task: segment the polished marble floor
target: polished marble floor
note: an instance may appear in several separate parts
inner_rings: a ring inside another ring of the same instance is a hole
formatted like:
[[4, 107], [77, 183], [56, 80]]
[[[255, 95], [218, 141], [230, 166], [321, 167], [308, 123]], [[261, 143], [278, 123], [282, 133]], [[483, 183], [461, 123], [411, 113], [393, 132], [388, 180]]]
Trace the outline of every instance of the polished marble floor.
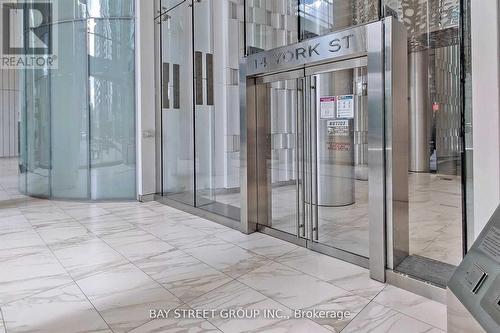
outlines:
[[[41, 200], [25, 197], [16, 192], [15, 163], [1, 160], [0, 169], [0, 333], [35, 332], [59, 333], [88, 332], [215, 332], [359, 332], [374, 333], [426, 332], [437, 333], [446, 331], [446, 310], [444, 305], [391, 286], [387, 286], [370, 279], [367, 270], [259, 233], [247, 235], [203, 219], [154, 202], [149, 203], [127, 202], [89, 203]], [[149, 309], [254, 309], [278, 309], [289, 316], [296, 309], [311, 310], [349, 311], [351, 315], [336, 319], [274, 319], [259, 317], [252, 319], [226, 318], [218, 313], [205, 319], [179, 319], [172, 316], [166, 319], [150, 319]]]

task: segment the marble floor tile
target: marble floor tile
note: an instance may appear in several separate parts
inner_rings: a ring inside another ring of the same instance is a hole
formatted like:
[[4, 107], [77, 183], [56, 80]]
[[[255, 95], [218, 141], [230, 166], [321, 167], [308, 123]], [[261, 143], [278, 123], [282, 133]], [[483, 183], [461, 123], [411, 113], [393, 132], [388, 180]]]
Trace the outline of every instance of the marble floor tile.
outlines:
[[15, 216], [22, 216], [21, 210], [18, 208], [14, 206], [11, 207], [11, 206], [4, 205], [2, 201], [0, 199], [0, 220], [4, 218]]
[[152, 235], [140, 229], [135, 229], [117, 233], [115, 233], [103, 236], [102, 239], [110, 246], [132, 262], [146, 258], [159, 255], [173, 250], [174, 247]]
[[41, 207], [40, 206], [32, 207], [28, 207], [20, 208], [23, 214], [32, 225], [54, 224], [60, 221], [66, 221], [73, 218], [71, 216], [61, 209], [51, 205]]
[[438, 333], [439, 330], [423, 322], [405, 315], [382, 305], [375, 303], [370, 303], [354, 318], [342, 332], [343, 333], [417, 333]]
[[393, 286], [388, 286], [374, 298], [374, 302], [386, 306], [438, 328], [445, 331], [447, 327], [446, 318], [446, 305], [437, 302], [398, 288]]
[[110, 216], [113, 214], [106, 209], [90, 204], [84, 206], [78, 206], [64, 209], [65, 213], [78, 221], [82, 220], [86, 220], [99, 217], [106, 216]]
[[232, 278], [225, 274], [178, 250], [150, 257], [140, 260], [135, 263], [138, 267], [158, 282], [184, 302], [190, 301], [232, 280]]
[[241, 248], [231, 243], [225, 243], [221, 244], [216, 244], [202, 245], [182, 250], [185, 252], [220, 271], [234, 278], [238, 277], [251, 271], [263, 265], [268, 262], [267, 258], [247, 250]]
[[248, 235], [248, 239], [240, 241], [233, 243], [238, 246], [251, 251], [258, 254], [266, 257], [272, 259], [276, 258], [290, 252], [298, 248], [297, 246], [291, 243], [266, 235], [261, 236], [261, 233], [252, 233], [254, 234]]
[[83, 226], [75, 221], [68, 221], [66, 222], [57, 223], [46, 225], [41, 225], [34, 228], [36, 231], [48, 246], [56, 245], [64, 243], [68, 244], [71, 243], [76, 243], [95, 237]]
[[227, 231], [232, 229], [220, 224], [199, 217], [197, 218], [189, 218], [184, 220], [183, 223], [188, 226], [197, 230], [210, 234], [218, 234], [218, 233]]
[[229, 242], [235, 244], [248, 241], [252, 239], [256, 240], [257, 239], [266, 237], [268, 235], [258, 232], [257, 232], [250, 234], [246, 234], [240, 231], [232, 229], [230, 229], [216, 234], [215, 236], [227, 242]]
[[213, 235], [209, 235], [203, 232], [184, 225], [181, 223], [173, 226], [169, 224], [156, 224], [142, 227], [143, 229], [172, 245], [180, 249], [186, 249], [205, 245], [221, 245], [227, 243]]
[[126, 259], [99, 238], [92, 238], [78, 243], [61, 244], [57, 245], [52, 248], [53, 252], [63, 266], [68, 272], [72, 278], [76, 280], [120, 266], [129, 263]]
[[[249, 332], [329, 332], [318, 324], [306, 319], [286, 319], [292, 316], [292, 311], [285, 306], [269, 298], [247, 286], [237, 281], [232, 281], [198, 298], [191, 302], [191, 307], [195, 309], [215, 309], [215, 317], [209, 320], [222, 331], [226, 333]], [[245, 311], [251, 318], [224, 318], [228, 310], [239, 310]], [[269, 318], [264, 315], [264, 310], [279, 310], [280, 315], [287, 318]], [[259, 311], [255, 315], [251, 315], [252, 311]]]
[[277, 262], [293, 268], [304, 273], [314, 276], [322, 280], [366, 298], [373, 299], [386, 285], [370, 278], [368, 270], [358, 266], [345, 262], [341, 260], [317, 253], [304, 248], [299, 248], [276, 259]]
[[34, 295], [18, 301], [2, 306], [2, 310], [7, 330], [10, 333], [20, 333], [24, 332], [37, 333], [61, 333], [108, 332], [110, 331], [108, 326], [82, 293], [78, 287], [73, 283], [62, 288], [58, 288]]
[[45, 247], [40, 247], [27, 252], [19, 252], [14, 254], [2, 252], [4, 256], [0, 258], [0, 305], [20, 299], [24, 297], [39, 293], [43, 291], [61, 286], [72, 282], [71, 278], [50, 251]]
[[164, 308], [175, 308], [182, 303], [172, 294], [167, 291], [143, 272], [131, 264], [128, 264], [76, 281], [79, 286], [115, 333], [126, 332], [140, 326], [149, 321], [149, 309]]
[[208, 321], [203, 319], [179, 319], [170, 318], [166, 319], [153, 320], [129, 332], [130, 333], [223, 333]]
[[162, 215], [149, 209], [145, 207], [139, 206], [132, 207], [125, 209], [121, 208], [116, 210], [110, 208], [106, 209], [110, 211], [116, 216], [121, 217], [125, 220], [131, 222], [139, 221], [144, 218], [155, 216], [159, 216]]
[[44, 242], [37, 233], [31, 227], [19, 226], [15, 226], [17, 227], [12, 227], [7, 230], [7, 228], [2, 228], [2, 231], [0, 231], [0, 251], [5, 250], [12, 250], [25, 248], [45, 246]]
[[1, 307], [0, 308], [0, 333], [6, 333], [6, 329], [3, 319], [3, 313]]
[[98, 236], [103, 236], [111, 234], [130, 230], [137, 229], [135, 225], [131, 223], [125, 222], [123, 218], [111, 214], [95, 216], [80, 219], [78, 222], [94, 234]]
[[303, 309], [333, 311], [348, 311], [351, 315], [347, 318], [342, 318], [322, 319], [314, 320], [334, 331], [339, 331], [346, 326], [348, 322], [368, 304], [369, 300], [359, 296], [328, 283], [278, 263], [273, 262], [255, 270], [237, 279], [272, 299], [277, 301], [291, 309]]

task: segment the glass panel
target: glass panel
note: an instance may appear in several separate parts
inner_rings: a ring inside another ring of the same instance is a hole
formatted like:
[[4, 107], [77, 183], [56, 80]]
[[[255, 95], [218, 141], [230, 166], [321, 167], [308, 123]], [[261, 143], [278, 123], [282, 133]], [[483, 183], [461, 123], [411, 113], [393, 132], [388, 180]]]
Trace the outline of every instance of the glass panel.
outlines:
[[426, 261], [428, 270], [423, 278], [444, 285], [453, 271], [462, 258], [462, 226], [463, 222], [462, 209], [462, 159], [464, 139], [462, 135], [462, 102], [460, 90], [460, 30], [459, 26], [460, 4], [457, 0], [435, 1], [420, 1], [386, 0], [385, 5], [395, 12], [408, 29], [409, 39], [409, 79], [410, 85], [409, 116], [409, 197], [410, 257], [401, 264], [397, 269], [410, 274], [419, 276], [424, 272], [415, 272], [413, 261]]
[[161, 17], [161, 48], [162, 96], [162, 130], [163, 134], [162, 143], [163, 165], [163, 194], [175, 200], [194, 205], [194, 159], [193, 112], [193, 66], [192, 61], [193, 55], [191, 42], [185, 42], [192, 40], [192, 12], [191, 1], [185, 2], [174, 8], [170, 9], [179, 1], [161, 1], [165, 11], [171, 10]]
[[378, 20], [379, 16], [379, 0], [300, 0], [300, 33], [301, 39], [305, 39], [326, 34], [333, 31], [352, 26]]
[[49, 96], [50, 79], [47, 71], [38, 69], [28, 69], [26, 72], [26, 92], [27, 96], [26, 111], [26, 128], [27, 138], [26, 161], [27, 186], [26, 191], [28, 194], [36, 196], [50, 196], [49, 180], [50, 172], [50, 100]]
[[134, 0], [87, 0], [87, 5], [88, 17], [95, 18], [102, 17], [100, 18], [119, 17], [134, 17]]
[[85, 20], [60, 24], [58, 37], [60, 44], [65, 46], [59, 49], [59, 67], [51, 71], [51, 92], [52, 170], [51, 184], [53, 197], [66, 198], [88, 198], [88, 152], [88, 114], [86, 30], [87, 26]]
[[27, 109], [26, 105], [27, 101], [27, 71], [23, 70], [19, 70], [19, 105], [20, 109], [19, 122], [19, 186], [19, 192], [23, 193], [27, 193], [27, 149], [28, 145], [27, 138]]
[[[238, 72], [239, 60], [243, 55], [243, 32], [240, 36], [235, 32], [242, 31], [242, 15], [238, 21], [237, 11], [244, 8], [232, 2], [227, 2], [230, 11], [223, 10], [226, 3], [220, 1], [194, 2], [194, 45], [195, 81], [194, 85], [195, 99], [196, 169], [196, 206], [231, 218], [236, 220], [240, 219], [240, 203], [239, 166], [240, 162], [239, 145], [240, 138]], [[215, 25], [214, 21], [226, 21], [229, 25], [221, 24]], [[228, 46], [223, 45], [227, 40]]]
[[[258, 112], [258, 117], [265, 117], [259, 120], [257, 124], [264, 124], [265, 133], [257, 135], [267, 139], [267, 144], [258, 146], [258, 156], [265, 159], [264, 163], [259, 163], [265, 176], [259, 176], [259, 180], [265, 179], [268, 212], [272, 216], [268, 217], [267, 226], [292, 234], [297, 234], [298, 192], [297, 175], [298, 171], [297, 154], [297, 103], [298, 99], [297, 80], [285, 80], [268, 83], [266, 89], [259, 89], [258, 91], [267, 95], [258, 95], [256, 100], [267, 100], [267, 109]], [[259, 193], [264, 194], [259, 188]], [[259, 196], [260, 200], [264, 199]]]
[[353, 253], [367, 257], [369, 253], [368, 178], [368, 153], [367, 72], [366, 66], [315, 75], [313, 94], [317, 124], [316, 136], [317, 164], [318, 236], [316, 240], [321, 243]]
[[254, 53], [260, 50], [267, 50], [281, 46], [292, 44], [298, 41], [298, 0], [269, 1], [253, 0], [248, 0], [246, 3], [246, 16], [245, 21], [247, 34], [246, 39], [248, 53]]
[[135, 155], [135, 136], [134, 45], [134, 20], [88, 20], [89, 37], [89, 81], [90, 117], [91, 195], [92, 199], [108, 199], [133, 198], [136, 192]]
[[63, 21], [76, 19], [93, 18], [127, 17], [134, 17], [134, 0], [84, 0], [86, 1], [78, 0], [79, 1], [71, 0], [58, 0], [54, 8], [57, 12], [56, 17], [57, 21]]
[[87, 9], [86, 3], [85, 1], [63, 0], [59, 0], [55, 2], [54, 1], [55, 5], [54, 9], [56, 13], [55, 17], [57, 21], [63, 21], [77, 19], [85, 18]]

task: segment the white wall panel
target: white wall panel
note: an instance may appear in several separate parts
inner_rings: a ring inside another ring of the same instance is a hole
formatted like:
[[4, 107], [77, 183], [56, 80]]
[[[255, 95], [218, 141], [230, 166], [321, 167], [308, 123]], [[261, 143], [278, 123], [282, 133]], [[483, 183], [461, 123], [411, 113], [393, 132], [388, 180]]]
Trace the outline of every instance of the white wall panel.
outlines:
[[471, 1], [471, 8], [472, 73], [473, 123], [473, 147], [474, 151], [473, 160], [474, 198], [474, 230], [475, 238], [479, 235], [491, 215], [500, 202], [500, 115], [499, 78], [500, 74], [499, 53], [499, 6], [497, 1], [491, 0], [487, 1]]

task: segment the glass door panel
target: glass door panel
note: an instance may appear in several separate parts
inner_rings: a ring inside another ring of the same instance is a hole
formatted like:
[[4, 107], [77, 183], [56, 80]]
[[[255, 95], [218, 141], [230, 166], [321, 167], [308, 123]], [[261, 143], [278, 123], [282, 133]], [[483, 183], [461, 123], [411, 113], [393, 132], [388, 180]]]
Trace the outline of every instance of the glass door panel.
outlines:
[[221, 11], [226, 10], [222, 1], [205, 0], [193, 2], [194, 33], [193, 37], [194, 49], [194, 78], [193, 87], [194, 91], [195, 129], [195, 176], [196, 190], [195, 205], [200, 208], [236, 220], [240, 220], [240, 204], [239, 165], [240, 161], [239, 148], [239, 109], [235, 103], [239, 97], [237, 82], [237, 73], [234, 59], [239, 59], [244, 56], [234, 38], [229, 38], [227, 47], [223, 47], [220, 33], [222, 27], [215, 22], [225, 19]]
[[302, 103], [303, 79], [284, 79], [260, 84], [257, 90], [257, 97], [261, 106], [257, 114], [258, 132], [257, 153], [259, 157], [258, 175], [259, 181], [259, 200], [265, 208], [261, 214], [262, 225], [293, 235], [303, 235], [303, 191], [301, 174], [303, 165], [301, 158], [301, 142], [303, 138], [300, 125], [303, 120]]
[[367, 68], [363, 67], [353, 68], [346, 64], [345, 69], [326, 71], [296, 79], [282, 79], [286, 74], [275, 76], [275, 82], [271, 76], [257, 85], [257, 141], [259, 198], [259, 224], [314, 242], [364, 257], [369, 256], [368, 181], [368, 159]]
[[298, 109], [297, 105], [298, 97], [297, 80], [283, 80], [268, 84], [268, 99], [270, 105], [268, 123], [268, 132], [270, 136], [270, 158], [267, 163], [268, 185], [271, 191], [270, 195], [272, 224], [273, 228], [293, 234], [297, 233], [299, 194], [299, 160], [297, 155], [298, 129]]
[[311, 84], [311, 113], [316, 125], [312, 132], [313, 145], [316, 152], [313, 178], [312, 183], [317, 185], [317, 200], [313, 202], [317, 207], [317, 216], [314, 215], [313, 240], [320, 243], [362, 256], [368, 257], [368, 240], [369, 230], [368, 207], [368, 156], [367, 128], [368, 124], [366, 67], [357, 67], [313, 75], [310, 80]]
[[161, 50], [161, 97], [162, 119], [162, 174], [163, 195], [171, 199], [194, 205], [194, 188], [193, 97], [192, 83], [193, 78], [192, 43], [185, 42], [192, 39], [192, 1], [162, 0], [161, 5]]

